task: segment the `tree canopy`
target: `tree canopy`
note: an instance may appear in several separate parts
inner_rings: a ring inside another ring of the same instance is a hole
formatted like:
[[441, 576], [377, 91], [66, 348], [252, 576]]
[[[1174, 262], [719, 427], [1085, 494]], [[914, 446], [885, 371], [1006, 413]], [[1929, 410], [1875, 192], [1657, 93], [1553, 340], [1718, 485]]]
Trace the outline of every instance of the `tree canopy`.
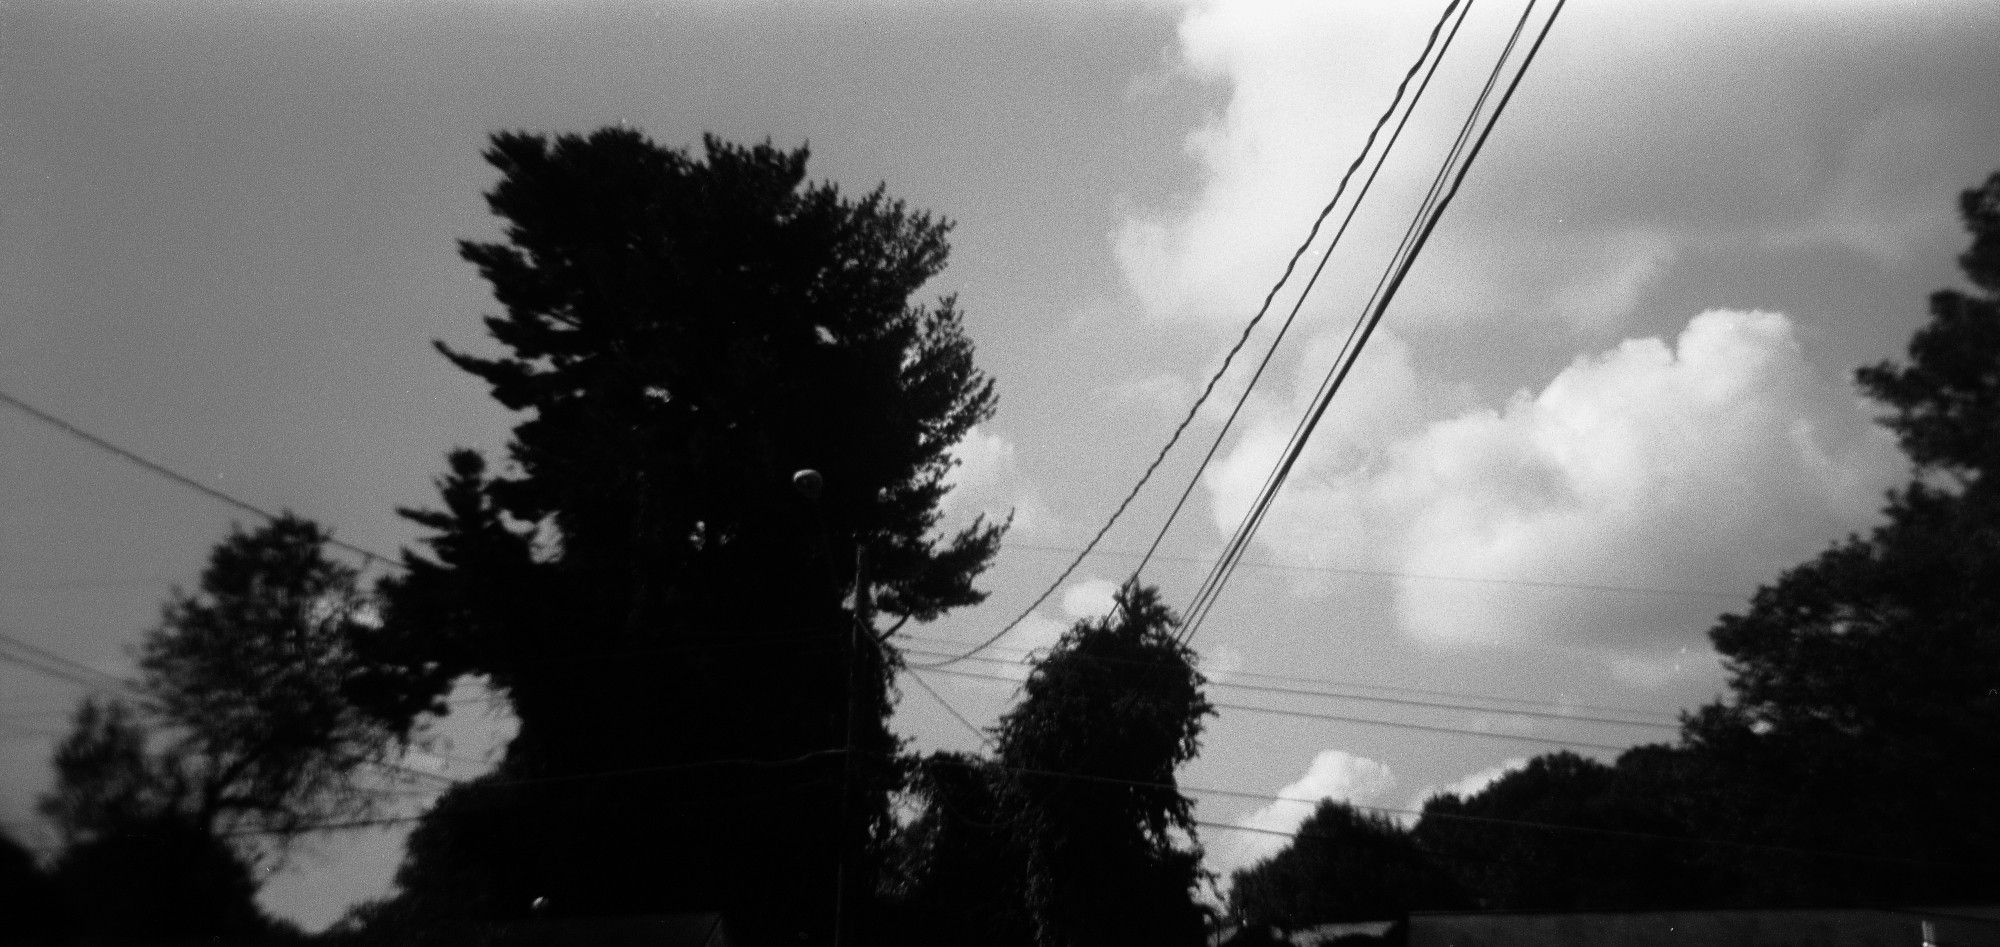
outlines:
[[[1635, 747], [1610, 765], [1563, 753], [1539, 757], [1469, 798], [1446, 796], [1428, 802], [1413, 838], [1478, 903], [1488, 907], [1546, 909], [1937, 903], [2000, 897], [2000, 874], [1990, 858], [2000, 830], [1990, 797], [2000, 775], [2000, 691], [1992, 686], [2000, 661], [2000, 489], [1991, 476], [2000, 452], [2000, 173], [1961, 197], [1960, 209], [1973, 240], [1960, 262], [1971, 289], [1945, 289], [1931, 296], [1931, 321], [1913, 336], [1906, 360], [1863, 367], [1856, 376], [1862, 390], [1891, 410], [1884, 418], [1915, 467], [1911, 482], [1889, 494], [1881, 526], [1841, 541], [1758, 590], [1745, 611], [1720, 617], [1710, 633], [1727, 669], [1728, 694], [1686, 716], [1678, 744]], [[1299, 904], [1352, 876], [1330, 866], [1314, 871], [1247, 873], [1246, 900]], [[1304, 840], [1271, 864], [1303, 865]], [[1318, 906], [1309, 920], [1332, 919], [1333, 906]]]
[[[865, 597], [888, 618], [924, 621], [983, 598], [972, 582], [995, 552], [1004, 525], [977, 521], [945, 536], [938, 533], [953, 445], [995, 409], [992, 382], [977, 370], [953, 300], [914, 305], [910, 299], [945, 266], [948, 224], [874, 191], [855, 197], [805, 180], [807, 152], [706, 140], [699, 154], [661, 146], [630, 130], [610, 127], [587, 135], [496, 134], [486, 156], [501, 175], [489, 198], [506, 240], [461, 244], [504, 310], [486, 320], [498, 356], [439, 349], [522, 416], [498, 470], [472, 451], [452, 454], [438, 509], [405, 512], [430, 531], [427, 554], [407, 554], [406, 575], [384, 584], [385, 624], [363, 644], [378, 669], [351, 688], [391, 728], [407, 728], [459, 675], [481, 674], [508, 697], [522, 725], [497, 776], [457, 790], [419, 832], [401, 879], [411, 898], [476, 885], [502, 914], [523, 914], [535, 898], [561, 913], [717, 908], [738, 911], [759, 938], [826, 938], [838, 862], [871, 879], [888, 823], [886, 793], [898, 780], [886, 720], [895, 655], [841, 603], [866, 555]], [[817, 471], [823, 490], [800, 492], [792, 480], [799, 471]], [[846, 753], [849, 707], [857, 714], [853, 753]], [[847, 763], [860, 790], [844, 802]], [[845, 804], [862, 814], [837, 828]]]
[[1020, 703], [1003, 717], [997, 731], [997, 758], [1008, 779], [1006, 810], [1023, 842], [1027, 863], [1026, 900], [1038, 945], [1064, 947], [1113, 943], [1200, 944], [1204, 938], [1203, 915], [1193, 900], [1200, 859], [1191, 801], [1176, 789], [1175, 769], [1196, 756], [1205, 718], [1213, 713], [1191, 650], [1177, 640], [1178, 621], [1154, 588], [1128, 583], [1117, 592], [1112, 615], [1075, 624], [1031, 671]]

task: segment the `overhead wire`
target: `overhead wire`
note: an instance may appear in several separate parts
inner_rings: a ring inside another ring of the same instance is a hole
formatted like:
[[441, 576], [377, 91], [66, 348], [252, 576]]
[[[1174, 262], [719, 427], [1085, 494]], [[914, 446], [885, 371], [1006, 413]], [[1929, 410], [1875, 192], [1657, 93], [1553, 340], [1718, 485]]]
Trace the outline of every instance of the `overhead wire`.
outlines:
[[[1497, 817], [1380, 806], [1335, 799], [1331, 796], [1305, 797], [1158, 781], [1132, 779], [1010, 765], [999, 760], [986, 760], [984, 764], [1000, 771], [1096, 783], [1176, 790], [1195, 794], [1257, 801], [1312, 805], [1334, 802], [1356, 809], [1388, 815], [1567, 832], [1589, 835], [1724, 846], [1814, 856], [1830, 856], [1920, 864], [1945, 864], [1926, 860], [1735, 841], [1703, 836], [1688, 836]], [[1218, 828], [1281, 835], [1297, 839], [1312, 833], [1195, 820], [1196, 824]], [[930, 690], [931, 695], [967, 728], [979, 733], [938, 691]]]
[[[1451, 183], [1425, 215], [1418, 216], [1422, 223], [1406, 251], [1387, 273], [1345, 359], [1339, 359], [1322, 396], [1310, 411], [1300, 437], [1292, 444], [1276, 469], [1270, 489], [1260, 496], [1245, 530], [1232, 539], [1232, 550], [1225, 554], [1225, 562], [1240, 560], [1249, 541], [1302, 453], [1304, 447], [1369, 340], [1421, 252], [1461, 188], [1467, 175], [1521, 84], [1567, 1], [1557, 0], [1485, 124], [1451, 178]], [[1225, 565], [1197, 610], [1191, 605], [1181, 641], [1192, 639], [1234, 567]], [[1496, 65], [1488, 87], [1498, 77], [1534, 10], [1536, 0], [1530, 0]], [[1477, 118], [1477, 106], [1468, 119]]]
[[[1620, 753], [1636, 744], [1617, 745], [1581, 740], [1562, 739], [1504, 732], [1333, 714], [1320, 712], [1211, 701], [1215, 708], [1262, 714], [1393, 729], [1470, 736], [1500, 741], [1529, 743], [1567, 748], [1577, 748]], [[1016, 678], [951, 668], [931, 668], [932, 672], [971, 679], [982, 679], [1015, 684], [1021, 683]]]
[[[1367, 153], [1365, 147], [1341, 181], [1332, 199], [1321, 209], [1304, 240], [1293, 253], [1277, 282], [1272, 287], [1257, 311], [1245, 326], [1198, 396], [1136, 482], [1087, 544], [1044, 590], [1012, 620], [995, 632], [981, 645], [964, 653], [969, 656], [998, 640], [1034, 613], [1075, 571], [1126, 511], [1187, 430], [1270, 308], [1272, 303], [1318, 235], [1320, 229], [1343, 195], [1348, 181]], [[1395, 99], [1399, 101], [1408, 82], [1428, 56], [1442, 29], [1462, 0], [1450, 0], [1418, 59], [1397, 89]], [[1393, 101], [1376, 128], [1376, 132], [1395, 110], [1397, 102]], [[944, 667], [964, 658], [960, 657], [926, 665], [933, 668]], [[1371, 132], [1368, 140], [1372, 144], [1375, 132]]]
[[125, 695], [137, 695], [138, 691], [132, 683], [70, 658], [28, 642], [4, 631], [0, 631], [0, 659], [51, 677], [60, 678], [93, 690], [116, 692]]
[[[1657, 720], [1639, 720], [1524, 708], [1494, 707], [1392, 696], [1348, 693], [1274, 685], [1210, 679], [1206, 686], [1263, 693], [1388, 704], [1458, 712], [1502, 714], [1573, 723], [1587, 723], [1677, 731], [1680, 724]], [[1099, 662], [1112, 662], [1139, 665], [1143, 662], [1128, 661], [1106, 656], [1073, 654], [1069, 657]], [[970, 660], [1014, 666], [1022, 666], [1019, 662], [983, 657]]]
[[[278, 514], [209, 485], [102, 437], [0, 389], [0, 403], [154, 474], [201, 493], [217, 501], [270, 522], [279, 520]], [[396, 559], [330, 536], [326, 543], [363, 558], [363, 567], [380, 561], [386, 568], [401, 569], [403, 565]]]
[[[1309, 404], [1316, 405], [1337, 389], [1336, 370], [1359, 354], [1356, 342], [1391, 273], [1412, 251], [1416, 231], [1436, 202], [1443, 183], [1456, 163], [1534, 7], [1530, 0], [1508, 41], [1500, 53], [1482, 89], [1469, 110], [1399, 244], [1385, 266], [1382, 277], [1363, 306]], [[1299, 419], [1282, 450], [1279, 463], [1273, 465], [1216, 563], [1212, 566], [1187, 609], [1183, 640], [1190, 637], [1206, 614], [1210, 598], [1217, 593], [1247, 549], [1248, 543], [1282, 486], [1289, 469], [1282, 461], [1295, 450], [1301, 450], [1310, 434], [1312, 412], [1310, 407]]]
[[977, 738], [983, 744], [989, 747], [995, 745], [992, 737], [985, 731], [972, 723], [921, 676], [926, 670], [912, 670], [909, 678], [923, 690], [954, 719]]
[[1448, 6], [1419, 57], [1402, 78], [1388, 109], [1381, 114], [1343, 178], [1321, 219], [1340, 198], [1350, 178], [1368, 156], [1379, 132], [1394, 114], [1410, 79], [1428, 62], [1428, 69], [1381, 151], [1337, 229], [1326, 244], [1319, 261], [1269, 344], [1247, 383], [1209, 445], [1132, 574], [1135, 582], [1162, 544], [1245, 406], [1299, 314], [1394, 148], [1470, 11], [1473, 3], [1468, 0], [1433, 58], [1428, 54], [1453, 10]]
[[[1743, 600], [1744, 595], [1702, 589], [1514, 578], [1491, 576], [1476, 576], [1320, 565], [1305, 563], [1244, 559], [1238, 565], [1244, 567], [1402, 580], [1406, 579], [1549, 589], [1556, 591], [1574, 591], [1696, 599], [1737, 602]], [[1180, 562], [1213, 567], [1221, 559], [1196, 556], [1153, 554], [1151, 560]], [[1004, 548], [1070, 553], [1077, 552], [1076, 547], [1013, 542]], [[1139, 558], [1142, 554], [1124, 550], [1095, 550], [1097, 556]]]
[[[1299, 675], [1284, 675], [1237, 669], [1204, 672], [1216, 675], [1209, 680], [1213, 684], [1231, 686], [1234, 679], [1250, 679], [1292, 684], [1312, 685], [1322, 688], [1329, 686], [1467, 700], [1507, 703], [1544, 708], [1554, 707], [1562, 712], [1581, 711], [1629, 715], [1625, 722], [1677, 725], [1679, 718], [1636, 706], [1589, 703], [1578, 701], [1492, 694]], [[1028, 667], [1039, 652], [1035, 650], [998, 646], [992, 650], [1016, 652], [1015, 658], [976, 658], [979, 662]], [[1097, 655], [1076, 655], [1097, 662], [1138, 663], [1129, 660]], [[936, 640], [914, 635], [903, 635], [907, 640], [922, 644]], [[956, 642], [935, 642], [954, 647]], [[1342, 695], [1315, 690], [1328, 696]], [[1510, 708], [1486, 708], [1504, 712]]]

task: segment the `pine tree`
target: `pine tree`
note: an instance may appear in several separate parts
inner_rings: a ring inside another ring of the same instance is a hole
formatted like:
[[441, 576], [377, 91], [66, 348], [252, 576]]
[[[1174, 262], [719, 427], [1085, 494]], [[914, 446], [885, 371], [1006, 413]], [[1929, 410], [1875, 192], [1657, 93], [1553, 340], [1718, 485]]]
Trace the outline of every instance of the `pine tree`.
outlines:
[[[438, 510], [405, 512], [430, 530], [430, 555], [408, 555], [406, 576], [385, 586], [386, 626], [367, 646], [380, 667], [353, 688], [386, 719], [404, 726], [461, 674], [483, 674], [509, 698], [522, 726], [497, 776], [456, 792], [419, 831], [402, 882], [416, 902], [429, 890], [478, 893], [430, 900], [503, 918], [525, 915], [537, 900], [552, 914], [728, 909], [757, 938], [824, 940], [831, 928], [837, 863], [870, 880], [896, 774], [886, 718], [896, 655], [841, 602], [864, 555], [873, 611], [895, 621], [928, 620], [983, 598], [971, 583], [995, 553], [1003, 526], [980, 521], [946, 537], [937, 534], [952, 446], [995, 409], [992, 382], [977, 370], [953, 300], [913, 306], [909, 299], [945, 266], [949, 225], [873, 191], [857, 198], [805, 180], [807, 153], [709, 140], [696, 156], [615, 127], [586, 135], [497, 134], [486, 156], [501, 174], [488, 202], [505, 224], [505, 242], [462, 244], [505, 311], [486, 320], [498, 358], [440, 349], [522, 417], [498, 471], [470, 451], [453, 454]], [[854, 753], [846, 753], [848, 707], [858, 709]], [[794, 475], [809, 469], [819, 489], [800, 490]]]

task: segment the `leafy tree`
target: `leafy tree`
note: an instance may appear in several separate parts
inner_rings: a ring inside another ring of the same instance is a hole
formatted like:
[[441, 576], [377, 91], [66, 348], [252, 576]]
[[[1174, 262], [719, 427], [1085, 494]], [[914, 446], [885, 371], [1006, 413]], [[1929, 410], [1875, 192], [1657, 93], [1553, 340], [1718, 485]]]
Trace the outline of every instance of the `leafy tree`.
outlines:
[[67, 919], [60, 911], [59, 896], [52, 879], [43, 871], [30, 851], [5, 833], [0, 831], [0, 943], [21, 944], [53, 943], [64, 933]]
[[[405, 512], [430, 530], [430, 556], [407, 555], [407, 575], [385, 585], [385, 628], [363, 637], [374, 667], [348, 690], [393, 729], [407, 728], [461, 674], [485, 674], [510, 700], [522, 724], [498, 776], [460, 791], [424, 825], [402, 879], [414, 903], [454, 901], [422, 893], [478, 888], [496, 916], [522, 913], [536, 897], [558, 914], [717, 908], [735, 911], [755, 938], [827, 937], [838, 861], [871, 888], [896, 772], [886, 718], [895, 656], [841, 604], [864, 553], [866, 595], [879, 615], [924, 621], [983, 597], [971, 584], [995, 552], [1003, 527], [981, 521], [948, 536], [936, 535], [953, 445], [995, 408], [992, 384], [976, 368], [953, 301], [914, 307], [908, 300], [945, 265], [947, 225], [874, 191], [853, 199], [829, 184], [805, 184], [807, 152], [706, 141], [701, 155], [662, 147], [633, 131], [611, 128], [584, 135], [497, 134], [486, 156], [502, 176], [488, 203], [505, 224], [505, 242], [461, 244], [505, 311], [486, 320], [498, 358], [440, 349], [523, 417], [500, 472], [469, 451], [452, 454], [439, 509]], [[823, 493], [795, 488], [794, 472], [816, 470]], [[855, 752], [842, 759], [854, 707]], [[493, 818], [508, 826], [496, 839], [483, 833]]]
[[899, 909], [899, 942], [915, 945], [954, 943], [977, 947], [1024, 947], [1034, 941], [1026, 906], [1027, 865], [1024, 839], [1009, 818], [1006, 803], [1007, 774], [991, 761], [953, 753], [938, 753], [917, 761], [906, 789], [923, 810], [895, 839], [897, 862], [892, 876]]
[[1992, 897], [2000, 885], [1989, 855], [2000, 834], [1987, 789], [2000, 780], [2000, 692], [1992, 687], [2000, 653], [2000, 488], [1989, 475], [2000, 457], [2000, 199], [2000, 173], [1960, 200], [1974, 245], [1959, 259], [1974, 291], [1944, 290], [1931, 297], [1932, 321], [1913, 337], [1906, 364], [1882, 363], [1857, 373], [1862, 388], [1893, 411], [1885, 420], [1917, 467], [1916, 480], [1890, 495], [1885, 523], [1865, 537], [1853, 536], [1759, 590], [1745, 614], [1724, 616], [1711, 635], [1730, 672], [1731, 695], [1690, 719], [1687, 737], [1747, 783], [1763, 788], [1740, 817], [1791, 844], [1835, 848], [1876, 856], [1822, 864], [1824, 897], [1842, 900], [1887, 897]]
[[375, 797], [355, 773], [387, 756], [396, 735], [356, 706], [346, 693], [347, 682], [362, 669], [352, 645], [370, 609], [358, 585], [356, 570], [325, 555], [329, 535], [313, 522], [288, 514], [254, 530], [236, 529], [215, 549], [194, 593], [176, 591], [165, 608], [161, 625], [148, 634], [139, 650], [140, 688], [148, 697], [150, 714], [171, 743], [166, 755], [180, 771], [173, 777], [190, 792], [188, 817], [213, 831], [248, 828], [283, 832], [306, 822], [367, 811]]
[[324, 557], [327, 535], [312, 523], [289, 514], [253, 531], [236, 530], [215, 548], [194, 592], [175, 591], [138, 651], [141, 677], [130, 699], [85, 700], [54, 756], [56, 784], [40, 803], [66, 845], [52, 873], [83, 933], [95, 937], [219, 937], [267, 942], [287, 935], [256, 908], [251, 861], [309, 822], [370, 811], [381, 782], [358, 777], [362, 764], [381, 759], [394, 736], [344, 696], [345, 680], [358, 669], [350, 645], [366, 611], [353, 569]]
[[118, 833], [169, 814], [182, 814], [189, 795], [178, 766], [152, 751], [148, 745], [149, 734], [132, 705], [123, 701], [88, 698], [79, 706], [69, 735], [58, 745], [53, 760], [57, 785], [41, 799], [40, 810], [52, 820], [65, 845], [73, 846]]
[[1459, 902], [1450, 879], [1414, 842], [1409, 831], [1382, 816], [1361, 811], [1346, 803], [1325, 799], [1301, 825], [1294, 841], [1274, 856], [1232, 875], [1228, 898], [1230, 913], [1239, 924], [1276, 927], [1293, 930], [1331, 922], [1400, 918], [1415, 908], [1446, 908]]
[[1177, 640], [1178, 621], [1152, 588], [1129, 583], [1118, 591], [1113, 615], [1075, 624], [1029, 674], [1022, 702], [1002, 718], [998, 731], [998, 759], [1009, 774], [1006, 808], [1027, 854], [1027, 905], [1038, 943], [1048, 947], [1127, 943], [1202, 944], [1205, 917], [1192, 898], [1199, 876], [1199, 848], [1181, 846], [1175, 833], [1195, 839], [1191, 802], [1175, 788], [1175, 768], [1197, 755], [1204, 717], [1213, 713], [1190, 650]]
[[1717, 852], [1702, 839], [1709, 836], [1706, 805], [1716, 794], [1704, 760], [1674, 748], [1658, 745], [1635, 747], [1610, 766], [1566, 751], [1537, 757], [1468, 798], [1445, 794], [1427, 801], [1413, 840], [1479, 905], [1490, 908], [1554, 910], [1627, 909], [1714, 906], [1738, 903], [1731, 895], [1740, 879], [1726, 869], [1743, 853], [1738, 848]]
[[146, 819], [66, 849], [54, 866], [53, 877], [77, 929], [90, 943], [106, 937], [115, 942], [169, 943], [184, 941], [273, 944], [296, 936], [296, 931], [266, 918], [254, 900], [257, 885], [248, 866], [225, 841], [186, 816], [170, 813]]
[[[1973, 288], [1942, 290], [1931, 299], [1932, 320], [1911, 341], [1908, 361], [1861, 368], [1856, 377], [1863, 390], [1892, 410], [1884, 419], [1916, 466], [1913, 482], [1889, 495], [1883, 524], [1864, 536], [1851, 536], [1759, 590], [1744, 613], [1722, 616], [1710, 634], [1729, 671], [1729, 695], [1686, 716], [1679, 745], [1634, 747], [1610, 766], [1565, 753], [1542, 756], [1472, 797], [1430, 800], [1414, 836], [1485, 907], [1544, 909], [1802, 905], [1983, 900], [2000, 895], [2000, 872], [1991, 860], [2000, 828], [1990, 797], [2000, 775], [2000, 573], [2000, 487], [1992, 477], [2000, 447], [2000, 173], [1960, 199], [1974, 243], [1959, 260]], [[1282, 903], [1311, 896], [1326, 873], [1264, 874], [1254, 896]]]

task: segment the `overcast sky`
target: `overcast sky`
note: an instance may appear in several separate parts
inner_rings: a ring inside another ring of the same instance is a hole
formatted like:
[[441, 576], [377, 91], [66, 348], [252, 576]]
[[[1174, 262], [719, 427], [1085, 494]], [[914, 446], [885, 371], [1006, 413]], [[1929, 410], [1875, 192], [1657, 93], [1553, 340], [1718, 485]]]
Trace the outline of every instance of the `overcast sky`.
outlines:
[[[812, 173], [860, 190], [875, 184], [957, 221], [954, 262], [931, 291], [958, 294], [1003, 406], [966, 444], [951, 515], [1017, 511], [987, 604], [917, 631], [928, 650], [985, 637], [1031, 602], [1134, 482], [1302, 238], [1445, 2], [593, 2], [115, 1], [0, 4], [0, 388], [259, 506], [298, 510], [361, 546], [390, 552], [415, 537], [391, 508], [424, 503], [448, 447], [501, 445], [511, 419], [428, 343], [478, 348], [490, 298], [453, 241], [492, 236], [481, 143], [493, 129], [579, 130], [622, 121], [678, 147], [703, 133], [813, 148]], [[1196, 645], [1220, 682], [1261, 673], [1401, 689], [1381, 695], [1456, 702], [1438, 692], [1514, 697], [1541, 711], [1665, 719], [1718, 693], [1723, 678], [1704, 631], [1760, 583], [1876, 517], [1880, 496], [1907, 468], [1849, 382], [1854, 366], [1898, 355], [1963, 244], [1953, 198], [2000, 165], [2000, 8], [1988, 2], [1661, 2], [1573, 0], [1333, 410]], [[171, 583], [189, 583], [237, 513], [16, 414], [0, 411], [0, 631], [118, 675]], [[1430, 791], [1472, 787], [1547, 747], [1508, 734], [1622, 747], [1672, 731], [1216, 688], [1220, 701], [1492, 733], [1493, 737], [1223, 710], [1183, 780], [1197, 786], [1414, 808]], [[1184, 605], [1306, 405], [1523, 0], [1478, 0], [1445, 68], [1282, 350], [1147, 577]], [[1096, 556], [1002, 647], [1038, 648], [1076, 617], [1100, 613], [1190, 475], [1221, 414], [1210, 410]], [[377, 830], [312, 841], [267, 887], [266, 902], [314, 927], [386, 886], [401, 835]], [[78, 686], [0, 665], [0, 822], [26, 824]], [[973, 748], [975, 738], [908, 681], [896, 725], [923, 747]], [[931, 674], [926, 680], [976, 724], [990, 724], [1012, 699], [1008, 682]], [[1307, 807], [1210, 795], [1201, 819], [1288, 830]], [[1272, 851], [1278, 838], [1206, 829], [1210, 867], [1224, 872]], [[482, 757], [506, 734], [504, 713], [447, 721], [459, 757]], [[479, 771], [462, 761], [413, 761], [457, 776]], [[968, 662], [960, 670], [1006, 677], [1020, 669]], [[1217, 394], [1232, 402], [1247, 375], [1234, 371]]]

